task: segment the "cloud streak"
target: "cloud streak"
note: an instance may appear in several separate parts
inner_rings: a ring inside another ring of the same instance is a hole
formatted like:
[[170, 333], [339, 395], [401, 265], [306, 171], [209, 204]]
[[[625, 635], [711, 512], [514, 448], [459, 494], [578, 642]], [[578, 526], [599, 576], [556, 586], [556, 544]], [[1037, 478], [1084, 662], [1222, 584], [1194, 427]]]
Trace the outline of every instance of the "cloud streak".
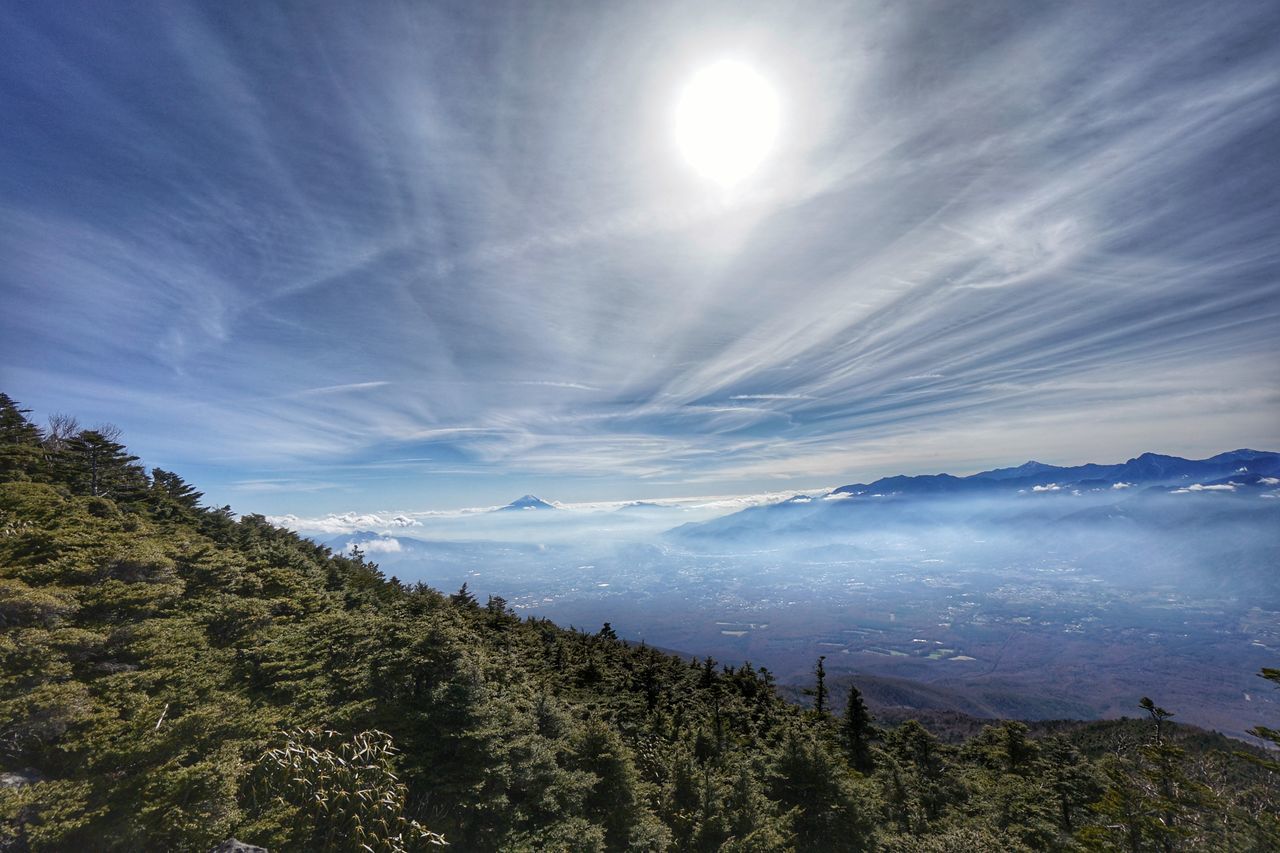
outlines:
[[[1029, 458], [1113, 458], [1152, 448], [1187, 455], [1279, 441], [1280, 171], [1271, 155], [1280, 134], [1280, 26], [1266, 5], [1080, 4], [1059, 8], [805, 3], [784, 13], [770, 4], [647, 5], [580, 17], [569, 9], [403, 7], [362, 14], [335, 2], [306, 10], [216, 9], [182, 2], [148, 6], [127, 25], [94, 5], [0, 11], [10, 45], [0, 67], [0, 228], [5, 307], [0, 324], [6, 391], [39, 411], [66, 410], [122, 424], [149, 462], [201, 474], [212, 495], [268, 512], [337, 510], [340, 505], [499, 503], [528, 490], [577, 498], [763, 490], [780, 480], [823, 483], [912, 470], [967, 470]], [[778, 84], [786, 120], [778, 152], [754, 183], [728, 195], [703, 185], [676, 160], [667, 125], [674, 95], [688, 70], [727, 54], [747, 56]]]

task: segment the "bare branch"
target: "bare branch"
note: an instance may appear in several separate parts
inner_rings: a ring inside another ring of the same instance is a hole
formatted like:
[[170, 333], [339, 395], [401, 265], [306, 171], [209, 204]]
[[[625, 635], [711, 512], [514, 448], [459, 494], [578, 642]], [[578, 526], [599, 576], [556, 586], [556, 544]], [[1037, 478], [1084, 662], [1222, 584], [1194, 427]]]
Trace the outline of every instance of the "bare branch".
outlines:
[[48, 419], [48, 428], [43, 442], [45, 447], [50, 450], [59, 450], [64, 448], [68, 440], [80, 432], [80, 426], [78, 420], [73, 416], [61, 413], [52, 413]]
[[114, 442], [122, 435], [123, 431], [121, 427], [112, 423], [103, 423], [96, 427], [95, 431], [101, 435], [108, 441]]

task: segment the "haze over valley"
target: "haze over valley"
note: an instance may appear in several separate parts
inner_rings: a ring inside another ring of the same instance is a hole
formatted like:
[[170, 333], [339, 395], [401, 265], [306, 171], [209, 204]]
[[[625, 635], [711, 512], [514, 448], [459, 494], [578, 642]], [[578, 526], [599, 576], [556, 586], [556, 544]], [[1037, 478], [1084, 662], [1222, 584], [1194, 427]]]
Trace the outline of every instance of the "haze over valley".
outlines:
[[316, 519], [274, 518], [343, 553], [354, 547], [403, 581], [502, 597], [518, 612], [594, 631], [607, 620], [622, 637], [736, 665], [746, 660], [770, 668], [783, 683], [806, 684], [819, 654], [832, 674], [853, 676], [874, 701], [911, 708], [956, 710], [976, 716], [1034, 719], [1130, 716], [1133, 694], [1159, 693], [1180, 719], [1240, 736], [1276, 709], [1276, 697], [1258, 686], [1255, 673], [1280, 651], [1280, 460], [1276, 453], [1234, 451], [1197, 462], [1149, 453], [1121, 464], [1060, 467], [1032, 463], [970, 476], [899, 477], [801, 493], [566, 506], [528, 495], [507, 506], [454, 512], [345, 514]]

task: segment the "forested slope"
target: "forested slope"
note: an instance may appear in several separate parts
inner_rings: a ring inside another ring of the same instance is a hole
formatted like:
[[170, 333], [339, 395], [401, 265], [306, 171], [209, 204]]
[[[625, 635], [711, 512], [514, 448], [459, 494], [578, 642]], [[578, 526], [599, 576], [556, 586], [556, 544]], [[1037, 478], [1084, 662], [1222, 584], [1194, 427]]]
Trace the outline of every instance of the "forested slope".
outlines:
[[1126, 728], [1102, 751], [1094, 728], [1034, 738], [1016, 721], [993, 726], [959, 745], [944, 744], [917, 723], [876, 729], [857, 696], [839, 709], [803, 709], [779, 698], [768, 671], [693, 662], [620, 642], [607, 626], [590, 634], [515, 615], [503, 602], [400, 584], [357, 555], [339, 556], [255, 517], [200, 505], [201, 495], [172, 472], [143, 470], [108, 430], [83, 430], [66, 419], [39, 430], [7, 396], [0, 397], [0, 850], [205, 850], [231, 835], [274, 850], [411, 850], [447, 843], [454, 850], [653, 850], [746, 851], [1109, 849], [1269, 850], [1280, 845], [1276, 766], [1183, 737], [1153, 704], [1143, 729]]

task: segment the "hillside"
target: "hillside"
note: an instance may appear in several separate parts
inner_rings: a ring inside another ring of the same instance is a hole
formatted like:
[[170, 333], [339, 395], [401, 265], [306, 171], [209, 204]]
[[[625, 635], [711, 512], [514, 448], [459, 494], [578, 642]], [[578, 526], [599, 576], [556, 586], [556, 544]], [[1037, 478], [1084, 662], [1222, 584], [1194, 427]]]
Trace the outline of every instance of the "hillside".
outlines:
[[1018, 722], [993, 723], [962, 743], [948, 745], [915, 722], [880, 730], [868, 719], [856, 693], [833, 709], [824, 680], [815, 680], [815, 709], [783, 701], [768, 670], [692, 661], [620, 641], [608, 624], [589, 634], [518, 616], [497, 596], [479, 603], [464, 588], [451, 595], [390, 579], [360, 555], [342, 556], [254, 516], [201, 505], [201, 494], [171, 471], [145, 471], [108, 429], [38, 429], [12, 400], [0, 394], [0, 805], [0, 850], [206, 850], [231, 836], [274, 850], [413, 850], [448, 844], [455, 850], [835, 851], [1156, 849], [1265, 850], [1280, 846], [1276, 768], [1215, 741], [1170, 731], [1162, 708], [1132, 702], [1143, 723], [1029, 728]]

